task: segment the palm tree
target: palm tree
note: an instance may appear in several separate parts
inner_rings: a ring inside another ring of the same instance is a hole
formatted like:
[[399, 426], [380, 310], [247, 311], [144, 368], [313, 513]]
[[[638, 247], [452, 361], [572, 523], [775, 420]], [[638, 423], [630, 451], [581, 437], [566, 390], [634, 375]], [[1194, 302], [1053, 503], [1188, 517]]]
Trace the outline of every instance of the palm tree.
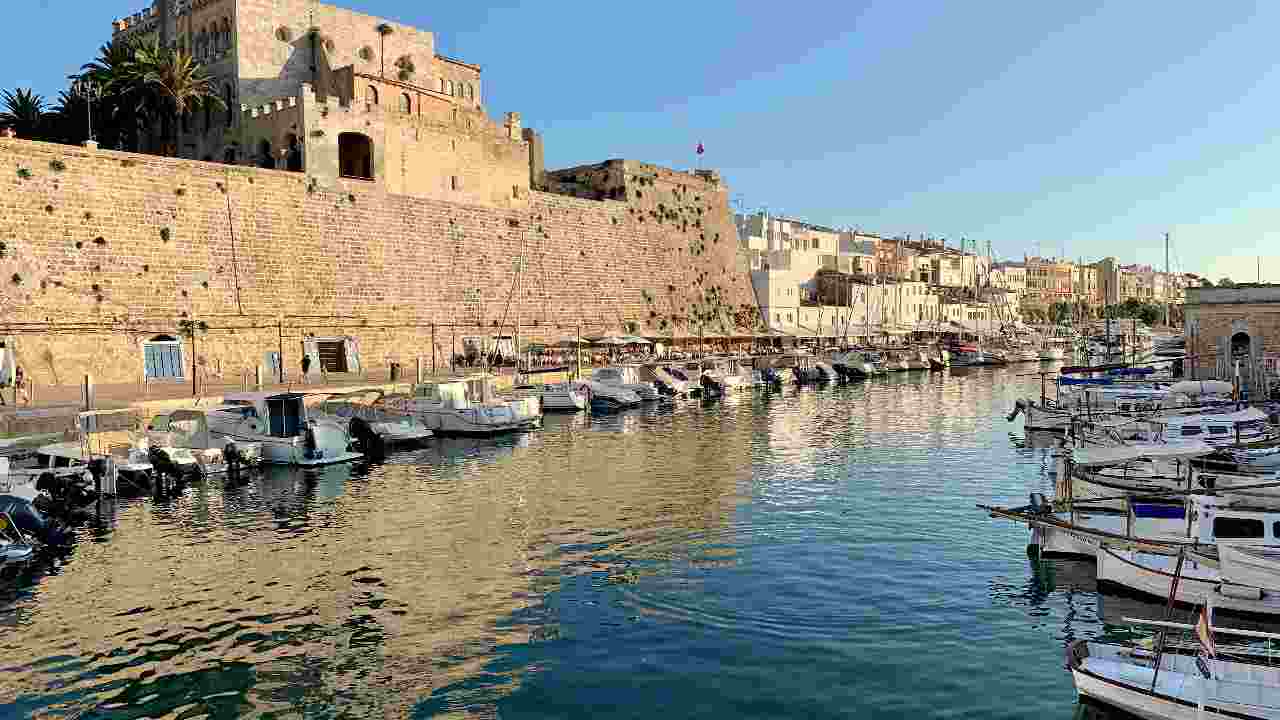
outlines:
[[88, 138], [87, 98], [74, 89], [60, 91], [57, 103], [51, 112], [46, 115], [49, 138], [54, 141], [70, 144], [75, 144]]
[[213, 80], [202, 65], [198, 64], [187, 51], [162, 48], [156, 41], [137, 46], [133, 60], [126, 64], [125, 74], [129, 86], [140, 91], [140, 107], [145, 114], [161, 123], [162, 155], [176, 155], [178, 118], [191, 111], [201, 109], [207, 105], [215, 109], [225, 109], [225, 104], [219, 96]]
[[36, 94], [29, 88], [17, 88], [15, 92], [5, 90], [0, 97], [3, 101], [4, 111], [0, 113], [0, 126], [11, 127], [19, 137], [34, 139], [41, 138], [42, 120], [45, 110], [44, 98]]
[[140, 105], [141, 91], [133, 84], [128, 65], [134, 60], [137, 43], [131, 40], [117, 40], [99, 48], [98, 59], [82, 66], [79, 78], [91, 81], [100, 89], [101, 97], [94, 107], [97, 126], [97, 135], [106, 147], [134, 150], [141, 125]]

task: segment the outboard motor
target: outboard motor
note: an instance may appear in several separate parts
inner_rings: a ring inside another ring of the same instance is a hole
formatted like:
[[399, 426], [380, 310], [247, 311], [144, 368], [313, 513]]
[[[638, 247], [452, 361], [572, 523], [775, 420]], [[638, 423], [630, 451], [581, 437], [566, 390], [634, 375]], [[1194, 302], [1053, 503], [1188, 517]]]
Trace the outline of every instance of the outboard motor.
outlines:
[[[108, 461], [104, 458], [99, 457], [97, 458], [92, 458], [87, 464], [89, 472], [94, 481], [94, 488], [96, 493], [101, 496], [103, 489], [103, 481], [107, 477], [108, 469]], [[113, 488], [112, 492], [116, 492]]]
[[1051, 515], [1053, 512], [1053, 507], [1044, 494], [1037, 492], [1032, 492], [1030, 495], [1030, 509], [1033, 514], [1046, 515]]
[[46, 518], [29, 500], [11, 495], [0, 495], [0, 512], [5, 512], [13, 519], [14, 523], [23, 533], [35, 538], [44, 544], [57, 546], [69, 544], [70, 536], [66, 529]]
[[148, 461], [160, 476], [166, 476], [176, 480], [181, 480], [185, 473], [185, 469], [173, 462], [169, 455], [161, 448], [153, 446], [147, 450]]
[[363, 452], [373, 454], [381, 454], [384, 450], [381, 438], [372, 428], [366, 420], [355, 415], [350, 421], [348, 428], [349, 434]]
[[703, 389], [703, 396], [709, 398], [719, 397], [721, 393], [719, 385], [709, 376], [704, 374], [700, 376], [700, 384]]
[[762, 377], [766, 383], [772, 387], [780, 387], [782, 383], [782, 380], [780, 375], [774, 367], [767, 367], [762, 372]]
[[1007, 415], [1007, 421], [1013, 421], [1021, 413], [1025, 412], [1027, 405], [1027, 401], [1024, 399], [1020, 399], [1015, 402], [1013, 410]]

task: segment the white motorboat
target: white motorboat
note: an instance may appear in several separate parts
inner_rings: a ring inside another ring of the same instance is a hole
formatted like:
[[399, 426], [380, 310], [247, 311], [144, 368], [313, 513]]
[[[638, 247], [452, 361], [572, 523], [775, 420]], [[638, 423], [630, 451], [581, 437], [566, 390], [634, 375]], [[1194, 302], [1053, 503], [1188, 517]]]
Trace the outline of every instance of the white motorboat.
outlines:
[[889, 372], [904, 372], [914, 369], [904, 353], [896, 352], [886, 352], [883, 365], [885, 370]]
[[642, 401], [656, 401], [661, 398], [656, 387], [653, 383], [642, 381], [635, 367], [627, 365], [616, 365], [597, 369], [592, 373], [591, 380], [595, 383], [603, 385], [618, 387], [632, 392], [639, 396]]
[[362, 457], [361, 453], [350, 451], [351, 439], [345, 428], [333, 420], [311, 417], [306, 404], [307, 393], [248, 392], [229, 394], [223, 398], [223, 405], [210, 410], [206, 416], [209, 429], [213, 434], [233, 441], [260, 444], [263, 461], [271, 464], [317, 466], [351, 461]]
[[905, 358], [910, 370], [929, 370], [931, 366], [928, 356], [925, 352], [917, 349], [906, 351]]
[[686, 380], [677, 377], [664, 367], [656, 365], [645, 366], [642, 378], [646, 375], [652, 378], [652, 381], [659, 393], [676, 397], [686, 397], [691, 394], [690, 383]]
[[[8, 486], [12, 494], [32, 499], [41, 494], [57, 495], [72, 484], [91, 488], [98, 487], [104, 496], [141, 494], [155, 489], [155, 469], [149, 460], [146, 439], [108, 453], [92, 453], [80, 442], [60, 442], [40, 446], [30, 461], [10, 464]], [[101, 473], [99, 479], [94, 479], [90, 464], [100, 460]]]
[[402, 411], [387, 402], [387, 394], [380, 389], [372, 388], [325, 396], [316, 396], [320, 401], [309, 408], [316, 418], [331, 420], [344, 428], [355, 443], [365, 452], [382, 452], [397, 446], [420, 444], [432, 437], [433, 432], [411, 414]]
[[699, 375], [700, 371], [676, 365], [667, 365], [660, 368], [675, 380], [682, 384], [689, 396], [701, 395], [702, 390]]
[[436, 434], [445, 435], [477, 435], [481, 436], [530, 431], [541, 427], [542, 409], [540, 397], [528, 397], [507, 401], [497, 399], [490, 376], [483, 376], [436, 383], [429, 383], [415, 386], [412, 397], [397, 399], [397, 409], [410, 413]]
[[514, 390], [518, 397], [534, 397], [539, 398], [543, 411], [563, 411], [572, 412], [584, 410], [589, 407], [589, 400], [586, 392], [572, 381], [537, 385], [517, 386]]
[[876, 370], [873, 364], [868, 361], [862, 352], [855, 350], [845, 352], [836, 352], [832, 354], [832, 366], [838, 376], [846, 380], [865, 379], [875, 374]]
[[[262, 447], [260, 442], [232, 440], [213, 433], [209, 428], [208, 413], [218, 408], [186, 408], [156, 414], [148, 423], [147, 432], [150, 459], [157, 469], [176, 475], [198, 474], [204, 476], [227, 472], [230, 467], [249, 467], [262, 464]], [[243, 406], [223, 406], [232, 412]]]
[[619, 385], [605, 384], [590, 380], [574, 382], [577, 391], [587, 396], [589, 405], [592, 410], [600, 412], [615, 412], [639, 406], [643, 402], [640, 396], [633, 391]]

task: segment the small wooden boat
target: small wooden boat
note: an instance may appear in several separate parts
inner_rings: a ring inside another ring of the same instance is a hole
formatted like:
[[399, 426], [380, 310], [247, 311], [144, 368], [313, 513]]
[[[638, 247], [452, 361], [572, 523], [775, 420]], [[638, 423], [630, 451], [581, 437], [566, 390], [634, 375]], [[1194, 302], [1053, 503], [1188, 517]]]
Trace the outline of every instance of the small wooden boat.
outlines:
[[[1148, 720], [1201, 720], [1210, 718], [1240, 720], [1275, 720], [1280, 717], [1280, 670], [1267, 656], [1247, 647], [1231, 648], [1230, 659], [1207, 659], [1197, 656], [1198, 644], [1182, 644], [1172, 647], [1162, 645], [1159, 649], [1081, 639], [1068, 645], [1066, 665], [1080, 694]], [[1209, 626], [1209, 632], [1271, 640], [1280, 639], [1280, 635]], [[1128, 622], [1190, 631], [1192, 625], [1125, 618]]]

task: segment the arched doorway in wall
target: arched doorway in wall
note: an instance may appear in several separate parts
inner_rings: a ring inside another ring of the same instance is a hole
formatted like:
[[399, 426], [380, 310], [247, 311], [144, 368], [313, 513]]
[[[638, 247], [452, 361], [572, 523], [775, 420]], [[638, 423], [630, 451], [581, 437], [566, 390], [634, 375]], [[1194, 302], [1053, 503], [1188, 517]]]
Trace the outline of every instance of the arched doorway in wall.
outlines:
[[297, 135], [290, 133], [286, 138], [286, 146], [287, 150], [286, 161], [286, 168], [288, 171], [299, 172], [303, 171], [303, 151]]
[[1241, 331], [1233, 334], [1231, 338], [1231, 360], [1233, 363], [1238, 360], [1243, 364], [1248, 363], [1251, 353], [1252, 345], [1250, 335], [1246, 332]]
[[369, 137], [359, 133], [346, 132], [338, 135], [339, 149], [339, 171], [341, 176], [346, 177], [370, 180], [374, 179], [372, 162], [373, 158], [373, 144]]
[[272, 150], [270, 142], [264, 138], [259, 144], [258, 159], [258, 163], [259, 167], [267, 169], [273, 169], [275, 165], [272, 155]]

